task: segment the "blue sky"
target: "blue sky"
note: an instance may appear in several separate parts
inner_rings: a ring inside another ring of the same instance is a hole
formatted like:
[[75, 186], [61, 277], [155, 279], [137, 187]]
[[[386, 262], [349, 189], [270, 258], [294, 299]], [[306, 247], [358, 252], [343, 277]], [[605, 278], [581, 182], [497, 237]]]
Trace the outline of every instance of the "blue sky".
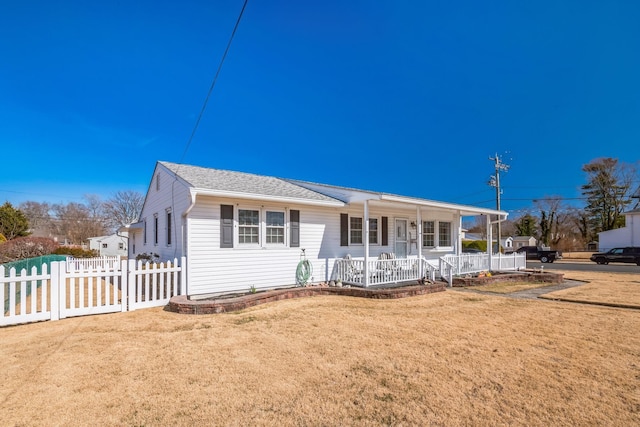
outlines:
[[244, 1], [39, 2], [26, 0], [4, 4], [0, 16], [0, 137], [3, 155], [0, 170], [0, 201], [80, 202], [86, 193], [107, 198], [119, 189], [145, 192], [156, 161], [162, 160], [361, 188], [486, 207], [495, 207], [495, 191], [486, 184], [494, 169], [489, 157], [497, 153], [512, 167], [502, 178], [502, 208], [515, 213], [532, 206], [532, 200], [554, 195], [578, 199], [585, 177], [580, 167], [598, 157], [613, 157], [627, 163], [638, 163], [640, 152], [640, 1], [378, 1], [278, 1], [250, 0], [195, 137], [185, 154], [185, 147]]

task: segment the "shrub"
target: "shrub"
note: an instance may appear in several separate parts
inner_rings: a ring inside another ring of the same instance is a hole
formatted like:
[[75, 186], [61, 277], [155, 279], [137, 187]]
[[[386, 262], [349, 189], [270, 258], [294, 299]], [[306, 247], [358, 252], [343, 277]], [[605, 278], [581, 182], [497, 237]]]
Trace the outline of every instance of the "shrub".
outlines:
[[60, 255], [69, 255], [75, 258], [87, 258], [98, 257], [99, 255], [98, 251], [94, 250], [86, 250], [79, 247], [62, 246], [57, 249], [52, 253]]
[[0, 263], [8, 262], [52, 254], [59, 245], [53, 239], [41, 237], [20, 237], [8, 241], [0, 245]]
[[462, 242], [463, 248], [471, 248], [481, 250], [482, 252], [486, 252], [487, 250], [487, 242], [485, 241], [464, 241]]
[[141, 253], [136, 256], [136, 261], [140, 261], [147, 262], [155, 263], [159, 262], [160, 258], [158, 254], [154, 253]]

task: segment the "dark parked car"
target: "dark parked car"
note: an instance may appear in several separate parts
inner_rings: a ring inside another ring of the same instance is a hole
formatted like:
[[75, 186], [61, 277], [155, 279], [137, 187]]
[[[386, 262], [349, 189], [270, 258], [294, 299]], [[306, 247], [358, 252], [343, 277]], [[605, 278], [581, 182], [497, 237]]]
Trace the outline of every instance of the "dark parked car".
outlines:
[[538, 260], [544, 263], [553, 263], [557, 259], [562, 259], [562, 255], [561, 252], [555, 250], [545, 249], [535, 246], [522, 246], [515, 251], [518, 253], [526, 253], [526, 260]]
[[611, 262], [630, 263], [634, 263], [640, 266], [640, 247], [624, 247], [622, 248], [613, 248], [607, 252], [599, 253], [594, 253], [589, 259], [599, 264], [607, 264]]
[[481, 253], [486, 253], [486, 252], [479, 249], [466, 247], [462, 249], [463, 254], [464, 253], [476, 254]]

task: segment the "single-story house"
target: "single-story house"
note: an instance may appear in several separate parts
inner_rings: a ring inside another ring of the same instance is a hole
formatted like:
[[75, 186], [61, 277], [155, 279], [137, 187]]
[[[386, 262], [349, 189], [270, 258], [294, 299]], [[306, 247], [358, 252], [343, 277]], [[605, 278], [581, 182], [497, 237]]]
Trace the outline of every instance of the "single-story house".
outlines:
[[512, 248], [515, 250], [525, 246], [536, 246], [537, 244], [537, 240], [535, 237], [531, 236], [515, 236], [512, 240]]
[[[344, 260], [368, 260], [382, 257], [400, 260], [422, 260], [436, 267], [441, 256], [461, 253], [462, 217], [484, 216], [488, 225], [506, 219], [507, 213], [503, 211], [344, 187], [166, 162], [157, 162], [138, 222], [129, 226], [129, 257], [133, 258], [142, 253], [154, 253], [164, 260], [186, 256], [187, 296], [194, 297], [224, 293], [289, 286], [297, 284], [300, 262], [307, 259], [308, 284], [343, 279], [344, 271], [337, 267]], [[369, 285], [368, 279], [363, 279], [364, 287]], [[415, 268], [415, 262], [405, 268]]]
[[625, 227], [598, 233], [599, 237], [599, 249], [597, 250], [604, 252], [617, 247], [636, 246], [640, 246], [640, 207], [632, 210], [625, 212]]
[[89, 238], [89, 249], [98, 251], [100, 256], [119, 256], [126, 257], [128, 254], [128, 238], [126, 230], [125, 232], [108, 235]]

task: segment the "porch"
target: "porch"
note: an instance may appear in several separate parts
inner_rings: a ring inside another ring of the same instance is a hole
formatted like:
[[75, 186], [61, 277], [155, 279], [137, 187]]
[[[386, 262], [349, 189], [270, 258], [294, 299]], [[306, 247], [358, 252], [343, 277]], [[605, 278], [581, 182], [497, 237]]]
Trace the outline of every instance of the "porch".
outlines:
[[424, 257], [418, 257], [396, 258], [392, 256], [385, 256], [375, 259], [351, 258], [350, 256], [336, 260], [336, 266], [335, 279], [351, 286], [366, 287], [397, 284], [403, 282], [416, 282], [422, 279], [434, 280], [443, 279], [450, 287], [454, 277], [486, 271], [516, 271], [526, 268], [526, 255], [514, 253], [509, 255], [497, 254], [463, 254], [459, 255], [449, 254], [445, 255], [438, 260], [428, 260]]

